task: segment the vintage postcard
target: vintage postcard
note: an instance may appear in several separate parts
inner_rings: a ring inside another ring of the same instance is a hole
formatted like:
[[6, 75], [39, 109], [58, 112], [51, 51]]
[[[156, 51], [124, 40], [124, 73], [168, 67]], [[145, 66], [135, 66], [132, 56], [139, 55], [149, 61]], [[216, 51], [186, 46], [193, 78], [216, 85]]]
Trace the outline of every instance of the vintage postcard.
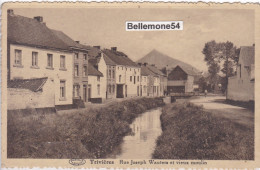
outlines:
[[2, 116], [2, 167], [11, 168], [20, 167], [107, 168], [255, 168], [260, 167], [259, 131], [260, 127], [259, 87], [260, 35], [260, 6], [256, 4], [172, 3], [35, 3], [5, 3], [2, 7], [2, 84], [1, 88], [2, 98], [1, 110]]

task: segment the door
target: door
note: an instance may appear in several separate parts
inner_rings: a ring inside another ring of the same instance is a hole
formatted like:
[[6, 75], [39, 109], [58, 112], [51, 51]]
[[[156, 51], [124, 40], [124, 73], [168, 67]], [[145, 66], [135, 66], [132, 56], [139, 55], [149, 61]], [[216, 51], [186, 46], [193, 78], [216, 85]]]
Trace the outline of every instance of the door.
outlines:
[[91, 97], [91, 85], [88, 85], [88, 101], [90, 101]]
[[84, 102], [87, 102], [87, 85], [83, 85], [83, 98]]
[[142, 88], [143, 88], [141, 84], [140, 89], [140, 96], [142, 96]]
[[137, 96], [139, 96], [139, 86], [137, 86]]

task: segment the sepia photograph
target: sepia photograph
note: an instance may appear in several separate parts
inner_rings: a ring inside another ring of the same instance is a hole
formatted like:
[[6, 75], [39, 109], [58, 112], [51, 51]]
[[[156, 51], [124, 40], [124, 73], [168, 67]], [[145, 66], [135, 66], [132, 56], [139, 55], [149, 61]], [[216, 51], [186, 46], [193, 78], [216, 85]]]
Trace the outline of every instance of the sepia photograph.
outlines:
[[255, 86], [256, 14], [254, 8], [187, 8], [174, 6], [162, 8], [154, 6], [149, 7], [121, 7], [117, 3], [118, 7], [94, 6], [88, 8], [68, 6], [60, 7], [20, 6], [9, 7], [2, 11], [6, 17], [6, 40], [2, 40], [6, 54], [2, 55], [3, 65], [2, 76], [7, 88], [1, 87], [1, 91], [5, 91], [6, 113], [2, 112], [6, 117], [6, 145], [3, 149], [7, 160], [32, 159], [68, 159], [68, 164], [76, 165], [87, 162], [87, 164], [118, 164], [135, 165], [170, 164], [172, 160], [191, 160], [200, 165], [205, 161], [217, 160], [242, 161], [256, 161], [255, 100]]

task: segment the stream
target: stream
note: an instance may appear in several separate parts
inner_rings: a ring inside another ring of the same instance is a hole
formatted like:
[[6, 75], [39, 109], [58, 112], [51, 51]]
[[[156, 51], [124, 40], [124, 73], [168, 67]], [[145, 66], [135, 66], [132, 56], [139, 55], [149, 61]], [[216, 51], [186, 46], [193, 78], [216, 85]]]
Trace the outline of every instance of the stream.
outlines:
[[124, 137], [123, 142], [121, 146], [121, 150], [120, 154], [116, 155], [115, 156], [116, 159], [151, 159], [152, 157], [153, 152], [156, 146], [156, 139], [162, 134], [160, 118], [161, 112], [161, 108], [157, 108], [157, 109], [150, 110], [142, 114], [134, 120], [134, 121], [130, 126], [132, 130], [132, 134]]

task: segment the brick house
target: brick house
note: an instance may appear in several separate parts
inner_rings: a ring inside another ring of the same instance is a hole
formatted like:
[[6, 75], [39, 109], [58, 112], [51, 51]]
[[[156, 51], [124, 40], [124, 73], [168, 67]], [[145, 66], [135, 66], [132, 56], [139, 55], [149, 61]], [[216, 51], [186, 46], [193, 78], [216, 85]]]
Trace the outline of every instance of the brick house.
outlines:
[[254, 92], [255, 80], [255, 47], [253, 46], [242, 46], [240, 50], [239, 60], [238, 62], [236, 75], [232, 77], [229, 77], [228, 82], [227, 95], [227, 99], [237, 101], [254, 101], [255, 99], [254, 95], [255, 91]]
[[[52, 104], [56, 106], [67, 105], [72, 105], [72, 87], [73, 82], [72, 73], [73, 53], [68, 45], [67, 45], [56, 36], [46, 25], [43, 21], [43, 18], [39, 16], [32, 19], [14, 14], [12, 10], [8, 10], [8, 16], [7, 25], [8, 29], [7, 38], [7, 58], [8, 80], [10, 82], [19, 79], [25, 79], [29, 81], [34, 82], [33, 80], [46, 77], [53, 82], [53, 97], [45, 99], [55, 102]], [[7, 102], [12, 102], [17, 99], [13, 98], [9, 98]], [[24, 95], [24, 101], [31, 97], [29, 95]], [[39, 104], [34, 107], [44, 107], [44, 105]], [[21, 83], [24, 81], [17, 81], [17, 83]]]

